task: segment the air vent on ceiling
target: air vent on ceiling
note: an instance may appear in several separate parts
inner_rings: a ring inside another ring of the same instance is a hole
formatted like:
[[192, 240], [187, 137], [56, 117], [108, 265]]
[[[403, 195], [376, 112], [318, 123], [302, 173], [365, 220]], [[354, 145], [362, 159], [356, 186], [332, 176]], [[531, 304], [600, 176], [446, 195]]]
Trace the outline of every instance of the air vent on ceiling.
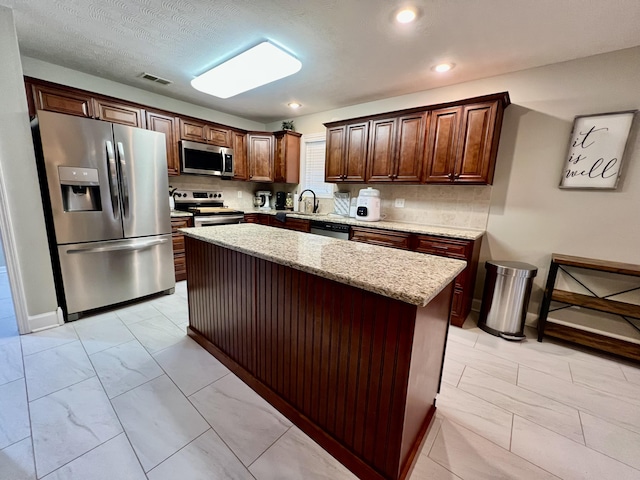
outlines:
[[155, 75], [151, 74], [144, 72], [146, 73], [143, 73], [138, 77], [148, 80], [164, 85], [169, 85], [173, 83], [172, 81], [159, 77]]

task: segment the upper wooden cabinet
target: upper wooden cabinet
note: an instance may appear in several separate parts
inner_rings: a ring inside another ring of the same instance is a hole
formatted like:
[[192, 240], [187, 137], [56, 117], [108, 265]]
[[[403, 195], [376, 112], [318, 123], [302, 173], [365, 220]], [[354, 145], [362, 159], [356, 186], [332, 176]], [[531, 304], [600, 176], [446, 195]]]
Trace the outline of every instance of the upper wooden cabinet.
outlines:
[[326, 181], [331, 182], [345, 181], [352, 182], [365, 182], [369, 129], [368, 122], [362, 122], [331, 128], [327, 133], [325, 171]]
[[247, 135], [244, 133], [233, 131], [231, 132], [232, 138], [232, 143], [234, 154], [233, 160], [234, 164], [234, 180], [249, 180], [249, 175], [247, 157], [247, 144], [246, 139]]
[[177, 135], [178, 125], [178, 118], [158, 112], [146, 110], [146, 125], [147, 129], [165, 134], [167, 157], [168, 175], [180, 175], [180, 161]]
[[179, 122], [180, 126], [180, 139], [185, 140], [200, 142], [206, 142], [205, 131], [206, 124], [203, 122], [199, 122], [180, 118]]
[[343, 124], [342, 126], [327, 128], [326, 137], [325, 173], [325, 180], [328, 182], [335, 182], [342, 181], [344, 176], [344, 158], [345, 136], [346, 128]]
[[509, 97], [507, 92], [442, 104], [421, 107], [368, 117], [325, 124], [327, 131], [325, 181], [330, 182], [360, 182], [453, 183], [490, 184], [493, 180], [493, 175], [504, 108], [509, 105]]
[[231, 130], [217, 126], [207, 125], [205, 129], [205, 134], [207, 142], [218, 146], [227, 147], [232, 147], [231, 134]]
[[94, 99], [95, 105], [96, 118], [102, 120], [125, 125], [141, 128], [145, 128], [145, 121], [144, 110], [139, 108], [101, 99]]
[[49, 111], [90, 118], [94, 116], [93, 101], [90, 94], [72, 89], [51, 87], [47, 85], [32, 84], [31, 86], [34, 103], [36, 109]]
[[274, 182], [274, 138], [272, 134], [267, 132], [251, 132], [247, 134], [248, 148], [249, 180], [260, 182]]
[[426, 165], [425, 181], [431, 183], [440, 183], [453, 181], [453, 172], [455, 166], [458, 142], [461, 111], [461, 107], [453, 107], [436, 110], [431, 112], [431, 116], [428, 146], [428, 161]]
[[224, 147], [232, 147], [232, 132], [227, 128], [192, 119], [180, 118], [180, 139], [208, 143]]
[[285, 183], [299, 183], [300, 158], [301, 134], [291, 131], [278, 131], [273, 134], [275, 143], [274, 158], [274, 181]]
[[367, 163], [366, 182], [405, 182], [418, 183], [421, 179], [424, 155], [425, 128], [428, 117], [428, 113], [418, 113], [395, 118], [372, 120], [370, 124], [370, 139]]
[[446, 108], [433, 111], [428, 144], [429, 148], [425, 179], [426, 183], [492, 184], [497, 151], [504, 109], [502, 101], [497, 100], [471, 104], [455, 108]]

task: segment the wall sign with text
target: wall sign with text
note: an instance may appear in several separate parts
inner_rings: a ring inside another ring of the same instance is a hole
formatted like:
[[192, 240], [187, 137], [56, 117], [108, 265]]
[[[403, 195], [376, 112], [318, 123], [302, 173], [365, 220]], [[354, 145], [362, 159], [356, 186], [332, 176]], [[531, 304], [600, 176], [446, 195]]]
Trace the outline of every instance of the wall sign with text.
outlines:
[[615, 189], [622, 170], [622, 162], [630, 130], [637, 110], [575, 117], [573, 128], [571, 133], [567, 158], [563, 169], [560, 188], [582, 188]]

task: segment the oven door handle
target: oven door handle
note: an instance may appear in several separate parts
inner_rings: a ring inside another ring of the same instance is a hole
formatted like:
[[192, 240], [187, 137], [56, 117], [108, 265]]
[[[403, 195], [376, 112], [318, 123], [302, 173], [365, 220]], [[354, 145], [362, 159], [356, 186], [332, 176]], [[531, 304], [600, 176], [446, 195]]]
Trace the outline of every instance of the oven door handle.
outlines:
[[217, 216], [206, 216], [194, 217], [194, 226], [197, 227], [212, 225], [237, 224], [242, 222], [244, 218], [244, 215], [221, 215]]

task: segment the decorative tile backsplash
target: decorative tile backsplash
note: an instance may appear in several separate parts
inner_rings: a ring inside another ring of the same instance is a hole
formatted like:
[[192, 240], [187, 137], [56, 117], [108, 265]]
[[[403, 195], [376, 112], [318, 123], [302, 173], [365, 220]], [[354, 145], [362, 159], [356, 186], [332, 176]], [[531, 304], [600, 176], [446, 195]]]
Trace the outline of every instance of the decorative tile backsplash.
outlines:
[[[381, 212], [385, 220], [440, 226], [446, 226], [479, 229], [485, 230], [487, 224], [491, 193], [491, 186], [440, 185], [388, 185], [383, 184], [370, 186], [380, 191], [382, 201]], [[367, 185], [339, 185], [339, 191], [349, 191], [352, 197], [357, 196], [360, 189]], [[395, 199], [404, 199], [404, 208], [398, 208], [394, 206]]]
[[[386, 220], [440, 226], [480, 229], [486, 229], [490, 202], [491, 186], [440, 185], [392, 185], [380, 184], [371, 186], [381, 191], [382, 205], [382, 214]], [[184, 175], [177, 177], [170, 177], [169, 182], [172, 187], [223, 191], [226, 206], [246, 211], [253, 211], [253, 194], [259, 190], [294, 192], [300, 188], [295, 184], [263, 184], [251, 182], [221, 180], [214, 177], [191, 175]], [[358, 185], [339, 185], [339, 191], [349, 191], [352, 197], [357, 197], [359, 190], [368, 186], [359, 183]], [[320, 213], [329, 213], [333, 211], [333, 199], [320, 199]], [[404, 199], [404, 208], [398, 208], [393, 205], [397, 198]], [[242, 192], [242, 198], [238, 198], [238, 191]]]

